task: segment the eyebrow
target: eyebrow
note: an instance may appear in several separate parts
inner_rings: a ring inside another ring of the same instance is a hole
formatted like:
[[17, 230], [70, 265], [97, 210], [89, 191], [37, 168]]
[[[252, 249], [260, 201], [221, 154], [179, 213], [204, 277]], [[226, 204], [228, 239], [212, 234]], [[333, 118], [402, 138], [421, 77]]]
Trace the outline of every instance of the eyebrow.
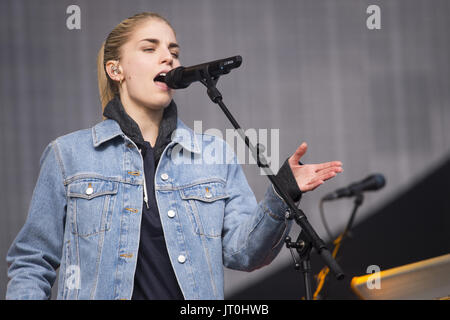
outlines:
[[[156, 45], [159, 45], [160, 43], [161, 42], [157, 39], [149, 38], [145, 38], [147, 39], [143, 39], [139, 42], [146, 41], [152, 43]], [[179, 45], [176, 43], [171, 42], [168, 47], [169, 49], [172, 48], [179, 48]]]

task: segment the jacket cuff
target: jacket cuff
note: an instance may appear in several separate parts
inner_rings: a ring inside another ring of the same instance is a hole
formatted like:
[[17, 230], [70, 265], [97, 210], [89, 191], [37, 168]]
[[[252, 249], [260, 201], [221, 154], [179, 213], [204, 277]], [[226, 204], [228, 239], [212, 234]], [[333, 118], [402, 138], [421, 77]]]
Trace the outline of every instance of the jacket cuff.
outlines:
[[[287, 158], [281, 167], [278, 172], [275, 176], [278, 181], [284, 186], [286, 191], [291, 198], [296, 202], [300, 201], [303, 192], [299, 188], [288, 162]], [[274, 185], [274, 189], [279, 197], [278, 191]]]

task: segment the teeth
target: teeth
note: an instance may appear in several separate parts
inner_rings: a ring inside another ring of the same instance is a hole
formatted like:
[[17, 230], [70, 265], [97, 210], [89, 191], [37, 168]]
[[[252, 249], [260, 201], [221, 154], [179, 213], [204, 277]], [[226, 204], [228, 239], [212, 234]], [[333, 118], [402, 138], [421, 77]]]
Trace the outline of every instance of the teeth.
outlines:
[[155, 81], [160, 82], [164, 82], [166, 74], [165, 72], [162, 72], [156, 76], [154, 80]]

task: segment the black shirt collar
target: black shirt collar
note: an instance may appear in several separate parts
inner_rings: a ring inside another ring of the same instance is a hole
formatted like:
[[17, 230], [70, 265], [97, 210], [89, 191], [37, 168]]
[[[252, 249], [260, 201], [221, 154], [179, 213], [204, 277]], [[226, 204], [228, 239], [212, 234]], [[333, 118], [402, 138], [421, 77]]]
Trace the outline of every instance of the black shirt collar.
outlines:
[[[128, 136], [140, 149], [145, 149], [145, 142], [138, 124], [127, 114], [121, 102], [119, 94], [115, 96], [106, 106], [103, 113], [105, 117], [116, 121], [119, 125], [124, 134]], [[177, 107], [173, 99], [170, 104], [164, 110], [162, 119], [159, 127], [158, 136], [154, 147], [153, 147], [156, 157], [154, 158], [159, 158], [165, 147], [171, 140], [171, 136], [177, 125]]]

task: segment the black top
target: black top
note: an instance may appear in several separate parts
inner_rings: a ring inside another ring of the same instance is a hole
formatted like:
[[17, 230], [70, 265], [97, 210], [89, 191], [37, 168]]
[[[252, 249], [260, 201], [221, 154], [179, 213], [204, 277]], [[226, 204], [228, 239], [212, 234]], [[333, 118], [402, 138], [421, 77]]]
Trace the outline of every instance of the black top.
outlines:
[[154, 191], [154, 177], [156, 168], [162, 153], [167, 145], [171, 140], [171, 134], [176, 129], [177, 117], [177, 107], [173, 101], [164, 111], [155, 146], [152, 148], [149, 142], [145, 141], [137, 124], [125, 111], [119, 97], [117, 95], [105, 108], [103, 115], [118, 122], [123, 132], [136, 143], [142, 154], [144, 163], [144, 170], [148, 199], [148, 208], [144, 201], [139, 247], [132, 299], [139, 300], [171, 299], [178, 300], [184, 299], [170, 261], [167, 250]]

